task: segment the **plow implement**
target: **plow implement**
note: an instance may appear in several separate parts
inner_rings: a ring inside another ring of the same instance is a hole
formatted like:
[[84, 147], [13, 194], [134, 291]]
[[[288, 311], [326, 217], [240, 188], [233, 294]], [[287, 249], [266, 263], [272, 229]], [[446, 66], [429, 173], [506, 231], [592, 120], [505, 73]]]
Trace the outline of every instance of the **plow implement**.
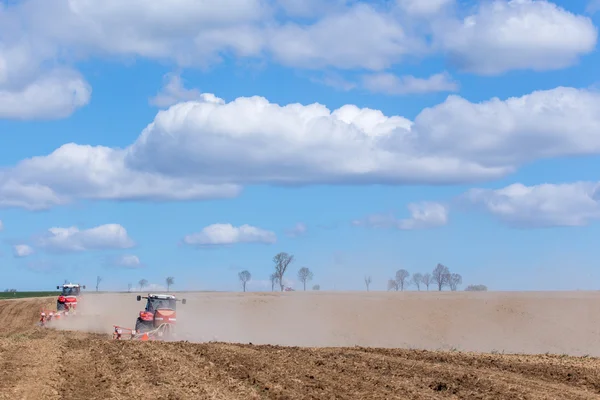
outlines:
[[46, 327], [50, 323], [72, 317], [76, 315], [76, 310], [67, 309], [62, 311], [44, 310], [40, 310], [40, 319], [38, 323], [39, 326]]
[[137, 331], [134, 329], [113, 325], [114, 329], [113, 334], [113, 339], [118, 340], [138, 340], [143, 341], [172, 339], [174, 336], [174, 328], [171, 324], [163, 323], [154, 329], [142, 332]]

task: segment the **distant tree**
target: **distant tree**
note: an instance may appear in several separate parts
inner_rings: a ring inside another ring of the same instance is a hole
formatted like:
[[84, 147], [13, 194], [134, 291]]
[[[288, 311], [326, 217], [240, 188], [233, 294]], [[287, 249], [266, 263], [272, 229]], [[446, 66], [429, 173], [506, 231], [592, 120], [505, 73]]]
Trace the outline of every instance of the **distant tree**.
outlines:
[[312, 280], [313, 276], [313, 274], [310, 270], [310, 269], [306, 267], [302, 267], [298, 272], [298, 278], [303, 284], [304, 292], [306, 289], [306, 282]]
[[141, 279], [138, 283], [140, 287], [140, 291], [141, 290], [148, 285], [148, 281], [145, 279]]
[[412, 281], [416, 286], [419, 291], [420, 291], [420, 286], [423, 282], [423, 275], [420, 273], [414, 273], [412, 277]]
[[238, 273], [238, 277], [241, 282], [243, 287], [243, 291], [246, 292], [246, 285], [251, 279], [251, 274], [249, 271], [245, 270]]
[[270, 276], [271, 286], [273, 292], [274, 290], [275, 285], [278, 283], [278, 278], [276, 273], [272, 273]]
[[320, 285], [317, 284], [315, 285], [311, 288], [315, 291], [319, 291], [320, 289]]
[[405, 287], [408, 283], [408, 279], [410, 275], [409, 272], [403, 269], [399, 269], [396, 273], [395, 279], [397, 283], [399, 288], [403, 291]]
[[428, 291], [429, 291], [429, 287], [432, 281], [432, 277], [430, 273], [426, 273], [422, 275], [422, 277], [421, 282], [426, 286], [427, 290]]
[[389, 290], [393, 290], [397, 291], [399, 288], [398, 282], [394, 279], [389, 279], [388, 281], [387, 288], [388, 292]]
[[174, 283], [174, 277], [167, 277], [165, 280], [167, 287], [167, 292], [169, 292], [170, 288]]
[[103, 279], [99, 276], [97, 276], [96, 285], [96, 289], [97, 293], [99, 289], [99, 285], [102, 280]]
[[280, 252], [272, 259], [275, 264], [275, 274], [277, 275], [277, 279], [280, 286], [281, 291], [285, 290], [284, 289], [284, 285], [283, 278], [286, 271], [289, 265], [294, 260], [294, 256], [284, 252]]
[[368, 291], [369, 291], [369, 287], [372, 281], [371, 276], [365, 276], [365, 278], [364, 279], [367, 290]]
[[487, 291], [488, 289], [486, 285], [478, 284], [480, 285], [470, 285], [465, 288], [465, 291]]
[[438, 286], [438, 291], [442, 291], [443, 287], [449, 284], [450, 273], [448, 267], [441, 264], [438, 264], [435, 268], [432, 273], [432, 278], [433, 282]]
[[448, 278], [448, 284], [450, 287], [451, 291], [456, 291], [458, 286], [458, 285], [462, 284], [462, 278], [460, 274], [456, 273], [451, 273]]
[[131, 292], [131, 288], [132, 290], [133, 285], [132, 283], [128, 283], [128, 292]]

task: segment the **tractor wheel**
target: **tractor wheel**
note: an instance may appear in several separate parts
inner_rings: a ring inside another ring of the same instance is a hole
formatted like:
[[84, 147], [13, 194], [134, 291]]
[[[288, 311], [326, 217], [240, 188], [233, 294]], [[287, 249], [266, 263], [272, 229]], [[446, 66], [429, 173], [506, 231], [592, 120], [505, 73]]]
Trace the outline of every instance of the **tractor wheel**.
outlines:
[[135, 329], [137, 333], [144, 333], [149, 331], [153, 329], [153, 325], [152, 321], [144, 321], [140, 318], [139, 317], [136, 321]]
[[57, 311], [61, 311], [65, 310], [65, 303], [63, 303], [57, 302]]

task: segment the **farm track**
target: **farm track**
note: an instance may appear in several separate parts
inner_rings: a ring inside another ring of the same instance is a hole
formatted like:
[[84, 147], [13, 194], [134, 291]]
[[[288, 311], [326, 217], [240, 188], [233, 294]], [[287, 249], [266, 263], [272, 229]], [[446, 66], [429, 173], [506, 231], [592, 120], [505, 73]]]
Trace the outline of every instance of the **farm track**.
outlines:
[[0, 331], [0, 399], [122, 399], [141, 398], [164, 399], [465, 399], [600, 399], [600, 362], [597, 358], [540, 355], [511, 355], [368, 348], [310, 348], [263, 345], [214, 343], [112, 341], [107, 335], [35, 328], [40, 306], [49, 299], [0, 301], [0, 316], [5, 322]]

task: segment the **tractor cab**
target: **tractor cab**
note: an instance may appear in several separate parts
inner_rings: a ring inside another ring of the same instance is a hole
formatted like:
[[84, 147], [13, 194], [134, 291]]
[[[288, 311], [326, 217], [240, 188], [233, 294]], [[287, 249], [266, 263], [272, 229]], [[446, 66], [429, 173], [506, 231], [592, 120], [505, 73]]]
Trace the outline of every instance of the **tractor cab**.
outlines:
[[66, 283], [61, 286], [56, 286], [57, 290], [62, 290], [57, 300], [57, 311], [66, 311], [75, 310], [77, 307], [78, 300], [81, 294], [81, 289], [85, 289], [87, 287], [84, 285], [70, 283]]
[[179, 300], [182, 304], [186, 304], [186, 299], [178, 300], [174, 295], [162, 294], [148, 294], [148, 296], [137, 296], [137, 301], [141, 301], [142, 298], [147, 300], [144, 311], [140, 311], [139, 316], [136, 322], [136, 326], [135, 330], [138, 332], [146, 332], [159, 327], [164, 324], [174, 325], [176, 321], [176, 305]]

